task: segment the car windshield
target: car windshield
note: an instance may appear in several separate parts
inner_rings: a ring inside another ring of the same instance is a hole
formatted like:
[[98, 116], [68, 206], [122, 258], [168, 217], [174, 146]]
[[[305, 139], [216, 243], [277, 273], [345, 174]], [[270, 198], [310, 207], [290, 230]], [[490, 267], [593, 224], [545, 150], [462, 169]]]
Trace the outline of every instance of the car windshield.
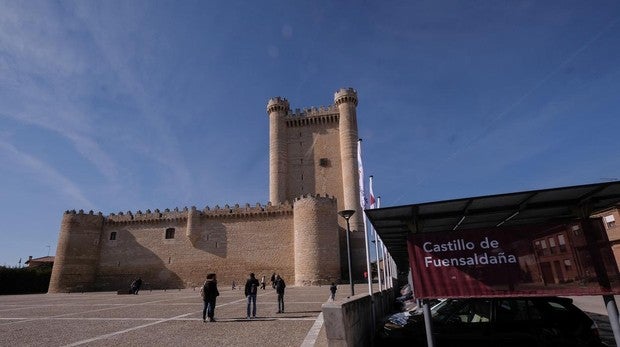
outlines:
[[461, 304], [461, 300], [455, 299], [448, 299], [434, 306], [431, 310], [431, 317], [436, 318], [440, 319], [440, 318], [449, 314], [453, 312], [453, 308], [456, 306], [460, 306]]
[[460, 323], [480, 323], [489, 322], [490, 319], [491, 299], [451, 299], [437, 305], [434, 308], [431, 312], [433, 320], [441, 322]]

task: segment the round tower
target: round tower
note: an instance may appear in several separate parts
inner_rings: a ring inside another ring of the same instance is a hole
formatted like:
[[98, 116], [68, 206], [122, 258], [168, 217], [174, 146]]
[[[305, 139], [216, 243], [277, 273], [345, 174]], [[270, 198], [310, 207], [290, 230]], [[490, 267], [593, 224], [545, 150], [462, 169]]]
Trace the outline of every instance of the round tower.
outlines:
[[339, 126], [340, 148], [342, 171], [343, 204], [342, 209], [351, 210], [355, 210], [356, 212], [350, 221], [350, 226], [353, 231], [363, 231], [361, 207], [360, 203], [359, 180], [357, 153], [358, 131], [357, 127], [356, 108], [358, 104], [357, 92], [352, 88], [343, 88], [336, 92], [334, 98], [334, 102], [339, 111]]
[[269, 100], [267, 107], [267, 112], [269, 116], [270, 125], [269, 162], [269, 172], [270, 180], [269, 187], [271, 203], [275, 205], [282, 203], [287, 200], [286, 184], [287, 180], [287, 156], [286, 128], [285, 117], [289, 110], [289, 102], [284, 98], [276, 97]]
[[340, 253], [336, 202], [334, 198], [314, 196], [305, 196], [295, 200], [293, 207], [294, 211], [294, 241], [295, 257], [294, 261], [295, 271], [295, 286], [305, 285], [328, 284], [340, 278]]
[[199, 239], [201, 235], [200, 224], [200, 213], [193, 205], [188, 212], [187, 224], [186, 229], [186, 235], [194, 246]]
[[100, 256], [100, 240], [102, 232], [104, 217], [100, 214], [96, 215], [91, 213], [86, 214], [82, 212], [68, 211], [63, 215], [56, 254], [51, 276], [48, 292], [52, 293], [78, 291], [90, 291], [94, 289], [94, 284]]

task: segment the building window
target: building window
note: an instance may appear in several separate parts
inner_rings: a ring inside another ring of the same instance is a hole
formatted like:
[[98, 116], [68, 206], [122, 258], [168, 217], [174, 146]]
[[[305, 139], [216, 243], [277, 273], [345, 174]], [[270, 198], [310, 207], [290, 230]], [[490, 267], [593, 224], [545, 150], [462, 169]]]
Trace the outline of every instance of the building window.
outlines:
[[553, 237], [549, 237], [551, 238], [548, 238], [550, 253], [553, 254], [555, 253], [555, 249], [556, 243], [554, 238]]
[[562, 234], [558, 234], [557, 236], [558, 240], [559, 248], [561, 252], [565, 252], [566, 250], [566, 245], [565, 236]]
[[572, 266], [571, 261], [570, 259], [565, 259], [564, 262], [565, 269], [568, 271], [571, 270]]
[[543, 239], [544, 240], [540, 240], [540, 243], [542, 251], [542, 255], [547, 255], [547, 244], [545, 240]]
[[610, 228], [614, 228], [615, 226], [615, 219], [613, 215], [607, 215], [609, 216], [605, 216], [604, 219], [605, 224], [608, 229]]
[[581, 234], [579, 225], [574, 225], [573, 227], [572, 225], [572, 230], [574, 234], [575, 235], [577, 236]]
[[109, 240], [116, 240], [117, 234], [117, 232], [112, 232], [111, 231]]
[[328, 158], [320, 158], [319, 161], [319, 165], [322, 167], [327, 167], [331, 164], [330, 163]]
[[175, 235], [175, 229], [173, 228], [167, 228], [165, 232], [165, 238], [168, 239], [173, 239]]

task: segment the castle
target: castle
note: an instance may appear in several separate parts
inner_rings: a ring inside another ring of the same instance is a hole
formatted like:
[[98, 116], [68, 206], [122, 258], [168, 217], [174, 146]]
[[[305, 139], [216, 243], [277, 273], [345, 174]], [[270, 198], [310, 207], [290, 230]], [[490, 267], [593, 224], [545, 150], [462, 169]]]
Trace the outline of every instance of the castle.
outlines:
[[202, 284], [208, 272], [217, 272], [220, 283], [241, 282], [252, 272], [269, 277], [274, 271], [296, 285], [324, 284], [348, 278], [346, 236], [346, 223], [336, 212], [347, 209], [357, 211], [350, 220], [351, 256], [353, 279], [361, 279], [366, 267], [363, 219], [360, 203], [357, 151], [358, 136], [356, 111], [358, 102], [357, 93], [353, 88], [337, 90], [332, 106], [291, 111], [288, 100], [280, 97], [269, 99], [267, 106], [269, 121], [269, 201], [266, 205], [224, 206], [199, 210], [194, 207], [181, 209], [128, 212], [105, 216], [101, 213], [66, 211], [62, 219], [55, 262], [48, 292], [116, 290], [127, 287], [133, 278], [140, 277], [153, 289], [186, 288]]

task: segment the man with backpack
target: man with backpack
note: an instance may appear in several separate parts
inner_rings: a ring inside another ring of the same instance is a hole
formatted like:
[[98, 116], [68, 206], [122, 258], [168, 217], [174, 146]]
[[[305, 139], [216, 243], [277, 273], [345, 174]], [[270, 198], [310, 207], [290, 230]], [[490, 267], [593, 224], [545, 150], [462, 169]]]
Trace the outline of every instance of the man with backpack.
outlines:
[[214, 311], [216, 304], [216, 297], [220, 295], [217, 286], [216, 273], [211, 273], [207, 275], [207, 278], [201, 289], [201, 296], [203, 300], [204, 304], [202, 318], [203, 316], [203, 322], [214, 322]]
[[[259, 285], [259, 281], [255, 277], [255, 273], [250, 273], [250, 276], [246, 282], [245, 287], [245, 294], [247, 298], [247, 319], [254, 318], [256, 318], [256, 301], [257, 293]], [[250, 309], [252, 304], [252, 310]], [[252, 316], [249, 314], [252, 313]]]

